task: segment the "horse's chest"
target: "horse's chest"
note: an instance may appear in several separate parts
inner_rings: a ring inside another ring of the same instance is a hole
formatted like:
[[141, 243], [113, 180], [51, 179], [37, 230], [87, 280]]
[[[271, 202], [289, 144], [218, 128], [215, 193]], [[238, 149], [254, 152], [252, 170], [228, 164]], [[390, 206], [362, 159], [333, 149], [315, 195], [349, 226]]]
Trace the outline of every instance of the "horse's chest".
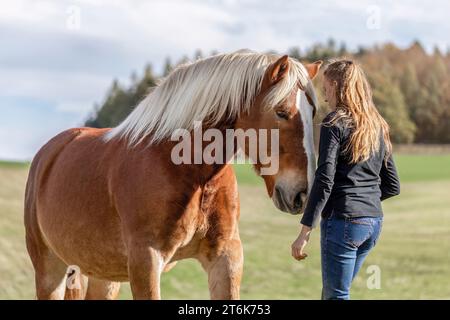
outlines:
[[198, 194], [191, 199], [184, 212], [183, 217], [179, 220], [179, 224], [176, 232], [179, 237], [178, 250], [179, 254], [183, 255], [186, 253], [194, 253], [201, 240], [205, 238], [208, 231], [213, 225], [211, 218], [212, 213], [215, 211], [215, 197], [217, 190], [214, 188], [207, 186], [199, 190]]

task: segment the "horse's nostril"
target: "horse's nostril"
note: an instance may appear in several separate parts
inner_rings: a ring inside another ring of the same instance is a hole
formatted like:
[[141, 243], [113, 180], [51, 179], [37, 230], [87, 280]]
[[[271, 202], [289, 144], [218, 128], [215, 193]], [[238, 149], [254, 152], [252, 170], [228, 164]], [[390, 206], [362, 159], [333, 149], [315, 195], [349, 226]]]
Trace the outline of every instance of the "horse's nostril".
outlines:
[[297, 193], [297, 194], [294, 199], [294, 208], [297, 210], [301, 208], [302, 206], [302, 201], [301, 192]]
[[280, 210], [285, 211], [290, 211], [288, 210], [289, 208], [288, 204], [286, 201], [283, 194], [282, 188], [278, 186], [276, 186], [275, 189], [275, 196], [277, 200], [278, 204]]
[[303, 189], [297, 193], [293, 193], [288, 192], [284, 191], [281, 186], [275, 186], [274, 191], [274, 195], [273, 195], [276, 200], [276, 204], [278, 208], [282, 211], [287, 212], [294, 214], [298, 214], [301, 210], [305, 201]]
[[281, 188], [280, 189], [277, 185], [275, 188], [275, 193], [276, 197], [280, 200], [282, 199], [282, 195]]

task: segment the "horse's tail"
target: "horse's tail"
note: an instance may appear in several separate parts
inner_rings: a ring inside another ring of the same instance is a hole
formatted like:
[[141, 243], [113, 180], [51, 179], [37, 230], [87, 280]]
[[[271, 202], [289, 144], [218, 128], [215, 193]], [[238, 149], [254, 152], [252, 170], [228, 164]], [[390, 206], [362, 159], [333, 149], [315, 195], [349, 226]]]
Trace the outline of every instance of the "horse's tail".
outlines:
[[[24, 222], [26, 234], [26, 243], [28, 252], [35, 268], [39, 265], [42, 255], [50, 249], [47, 244], [39, 226], [37, 212], [37, 196], [49, 174], [53, 163], [65, 146], [78, 136], [81, 130], [77, 129], [72, 129], [63, 132], [53, 138], [44, 145], [38, 152], [31, 163], [26, 186], [24, 204]], [[74, 292], [69, 292], [69, 295], [75, 296]]]

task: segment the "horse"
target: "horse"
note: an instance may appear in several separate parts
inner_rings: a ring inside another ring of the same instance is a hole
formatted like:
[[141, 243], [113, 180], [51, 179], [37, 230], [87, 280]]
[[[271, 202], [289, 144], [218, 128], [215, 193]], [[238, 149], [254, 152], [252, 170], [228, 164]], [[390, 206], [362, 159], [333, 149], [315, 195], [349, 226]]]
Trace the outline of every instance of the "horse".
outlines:
[[[318, 73], [321, 62], [304, 64], [286, 55], [263, 54], [251, 51], [239, 51], [206, 58], [177, 67], [144, 98], [121, 124], [114, 128], [72, 128], [58, 134], [41, 147], [32, 161], [26, 187], [24, 217], [27, 250], [35, 270], [36, 299], [117, 299], [121, 282], [130, 281], [133, 299], [161, 299], [160, 277], [180, 260], [190, 258], [198, 260], [208, 276], [210, 299], [238, 299], [243, 269], [243, 253], [238, 226], [240, 212], [236, 177], [231, 163], [173, 163], [171, 153], [176, 144], [170, 137], [176, 129], [194, 130], [194, 122], [202, 121], [202, 128], [213, 128], [223, 132], [228, 129], [279, 129], [278, 171], [262, 176], [269, 196], [280, 210], [294, 214], [301, 213], [309, 191], [315, 166], [312, 129], [317, 100], [311, 79]], [[79, 270], [79, 285], [72, 288], [66, 284], [75, 270]], [[268, 165], [255, 158], [254, 167], [257, 175]], [[246, 155], [249, 148], [242, 148]]]

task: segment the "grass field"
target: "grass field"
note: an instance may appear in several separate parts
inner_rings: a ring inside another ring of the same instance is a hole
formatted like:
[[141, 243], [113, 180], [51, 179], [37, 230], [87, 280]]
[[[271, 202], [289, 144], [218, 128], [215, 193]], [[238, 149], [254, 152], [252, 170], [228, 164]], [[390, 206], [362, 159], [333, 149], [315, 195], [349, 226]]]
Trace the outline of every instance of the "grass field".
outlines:
[[[396, 159], [402, 182], [402, 192], [400, 196], [384, 202], [385, 220], [381, 238], [375, 249], [369, 256], [359, 275], [355, 280], [352, 290], [352, 299], [450, 299], [450, 155], [397, 155]], [[241, 299], [319, 299], [321, 288], [319, 238], [319, 229], [313, 233], [308, 250], [309, 258], [302, 262], [294, 261], [290, 255], [290, 246], [297, 234], [299, 226], [299, 216], [293, 216], [277, 211], [266, 195], [263, 184], [248, 165], [238, 165], [236, 169], [240, 186], [241, 208], [240, 230], [244, 248], [245, 260], [241, 294]], [[0, 167], [0, 299], [34, 299], [33, 271], [24, 244], [23, 211], [23, 195], [28, 165], [1, 162]], [[195, 260], [182, 261], [172, 270], [162, 276], [162, 298], [167, 299], [208, 299], [206, 275]], [[366, 272], [369, 265], [377, 265], [381, 271], [381, 289], [368, 289], [366, 283], [369, 276]], [[124, 283], [120, 298], [131, 298], [129, 286]]]

